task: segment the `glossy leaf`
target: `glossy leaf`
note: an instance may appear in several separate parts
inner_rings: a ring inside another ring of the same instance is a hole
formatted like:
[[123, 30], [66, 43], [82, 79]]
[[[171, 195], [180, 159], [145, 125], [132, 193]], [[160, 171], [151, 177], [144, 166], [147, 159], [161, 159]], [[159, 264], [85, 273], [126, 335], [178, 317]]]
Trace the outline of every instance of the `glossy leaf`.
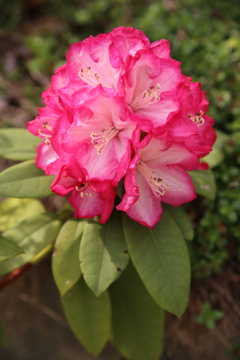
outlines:
[[212, 200], [215, 198], [216, 194], [216, 185], [214, 176], [211, 170], [194, 170], [189, 173], [192, 179], [193, 183], [194, 184], [196, 193], [197, 193], [206, 197]]
[[155, 302], [149, 294], [138, 275], [131, 262], [122, 275], [109, 289], [112, 303], [112, 331], [113, 342], [123, 357], [133, 360], [156, 360], [160, 357], [163, 347], [164, 321], [164, 312]]
[[194, 238], [194, 234], [193, 225], [189, 217], [186, 213], [182, 207], [177, 207], [171, 206], [167, 204], [163, 204], [163, 209], [165, 209], [166, 208], [176, 223], [185, 239], [190, 240], [192, 240]]
[[17, 245], [16, 244], [0, 235], [0, 262], [10, 259], [20, 254], [24, 253], [24, 251]]
[[134, 265], [148, 291], [155, 301], [164, 309], [178, 316], [182, 314], [187, 306], [189, 293], [190, 281], [190, 264], [188, 252], [186, 245], [179, 228], [167, 209], [165, 209], [162, 216], [162, 219], [152, 230], [132, 220], [124, 214], [124, 230], [129, 252]]
[[97, 298], [88, 287], [82, 278], [81, 278], [62, 298], [62, 303], [65, 314], [71, 328], [75, 335], [82, 344], [92, 355], [97, 356], [103, 348], [110, 336], [111, 310], [110, 300], [107, 291]]
[[55, 282], [58, 288], [61, 295], [64, 295], [79, 279], [81, 275], [81, 271], [79, 261], [79, 248], [82, 235], [85, 225], [85, 221], [81, 221], [69, 220], [64, 225], [59, 233], [56, 241], [52, 259], [52, 269]]
[[33, 199], [25, 199], [7, 198], [0, 203], [0, 231], [4, 231], [14, 226], [30, 216], [45, 212], [45, 209], [43, 205], [39, 200]]
[[0, 177], [0, 195], [8, 197], [23, 198], [34, 198], [45, 197], [49, 196], [53, 194], [51, 190], [50, 186], [54, 179], [54, 176], [46, 176], [44, 172], [41, 169], [37, 168], [33, 160], [30, 160], [13, 166], [1, 172]]
[[18, 256], [12, 259], [0, 263], [0, 275], [11, 271], [27, 263], [48, 245], [53, 243], [56, 237], [61, 226], [60, 221], [50, 214], [46, 214], [38, 215], [34, 216], [23, 221], [15, 227], [8, 230], [3, 233], [3, 237], [13, 242], [17, 245], [22, 248], [25, 253]]
[[38, 144], [44, 140], [30, 134], [26, 129], [6, 128], [4, 129], [0, 129], [0, 156], [4, 158], [19, 161], [34, 159], [36, 155], [36, 148]]
[[121, 213], [116, 211], [111, 216], [105, 225], [94, 222], [89, 222], [85, 227], [80, 248], [80, 260], [82, 272], [85, 276], [84, 279], [93, 292], [98, 296], [107, 289], [110, 284], [118, 278], [127, 265], [129, 258], [125, 241], [122, 222]]

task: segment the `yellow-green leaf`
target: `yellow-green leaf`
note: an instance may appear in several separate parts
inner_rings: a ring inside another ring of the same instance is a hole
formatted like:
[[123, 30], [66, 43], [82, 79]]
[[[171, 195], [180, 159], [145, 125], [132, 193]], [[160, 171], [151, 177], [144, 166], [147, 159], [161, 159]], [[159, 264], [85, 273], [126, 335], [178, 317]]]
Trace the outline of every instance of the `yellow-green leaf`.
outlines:
[[54, 242], [61, 226], [61, 222], [55, 218], [52, 214], [46, 213], [34, 216], [23, 221], [14, 227], [6, 231], [2, 234], [4, 238], [11, 241], [23, 249], [24, 253], [14, 258], [5, 261], [0, 264], [0, 275], [11, 271], [27, 263], [46, 247]]
[[79, 261], [79, 248], [82, 235], [86, 222], [84, 221], [68, 220], [61, 229], [56, 240], [52, 260], [52, 269], [55, 282], [58, 288], [61, 295], [64, 295], [79, 279], [81, 275], [81, 271]]
[[218, 165], [223, 161], [224, 157], [223, 147], [225, 142], [230, 137], [226, 134], [218, 130], [217, 133], [217, 138], [213, 146], [213, 148], [211, 152], [205, 157], [201, 160], [204, 161], [205, 161], [209, 164], [210, 168], [216, 167]]
[[200, 195], [204, 196], [212, 200], [215, 198], [216, 194], [216, 185], [214, 176], [212, 171], [210, 170], [196, 170], [189, 172], [189, 173], [192, 179], [195, 189], [196, 193]]
[[51, 190], [50, 186], [54, 179], [54, 176], [46, 176], [44, 172], [41, 169], [37, 168], [33, 160], [29, 160], [13, 166], [1, 172], [0, 177], [0, 195], [8, 197], [23, 198], [38, 198], [45, 197], [49, 196], [53, 194]]
[[85, 275], [84, 278], [86, 282], [93, 292], [98, 296], [107, 289], [110, 284], [118, 278], [127, 265], [129, 258], [123, 230], [122, 220], [120, 212], [114, 211], [106, 224], [101, 224], [94, 222], [88, 222], [85, 227], [80, 248], [80, 260], [82, 272]]
[[10, 198], [3, 200], [0, 204], [0, 231], [4, 231], [14, 226], [22, 221], [27, 218], [34, 215], [45, 212], [45, 209], [43, 205], [39, 200], [33, 199], [25, 199]]
[[9, 159], [18, 161], [34, 159], [36, 155], [36, 148], [38, 144], [44, 140], [34, 136], [25, 129], [7, 128], [4, 129], [0, 129], [0, 156]]
[[20, 254], [24, 253], [24, 251], [17, 245], [16, 244], [0, 235], [0, 262], [5, 261], [14, 257]]

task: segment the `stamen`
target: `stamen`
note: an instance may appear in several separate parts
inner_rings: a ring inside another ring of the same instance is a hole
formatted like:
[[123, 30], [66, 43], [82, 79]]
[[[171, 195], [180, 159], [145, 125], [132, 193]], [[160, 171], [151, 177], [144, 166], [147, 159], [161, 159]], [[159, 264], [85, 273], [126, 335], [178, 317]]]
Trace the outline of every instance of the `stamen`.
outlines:
[[90, 66], [89, 68], [88, 66], [85, 70], [85, 72], [83, 68], [80, 69], [79, 75], [84, 82], [91, 86], [96, 86], [97, 84], [96, 79], [97, 81], [96, 76], [94, 78], [92, 75]]
[[[81, 183], [79, 186], [75, 186], [76, 191], [78, 191], [80, 196], [80, 197], [84, 198], [82, 197], [92, 197], [96, 194], [95, 193], [89, 186], [87, 182], [83, 182], [85, 183]], [[89, 189], [88, 190], [88, 191], [85, 190]]]
[[163, 196], [171, 185], [169, 183], [168, 185], [164, 184], [162, 179], [158, 174], [153, 171], [143, 162], [139, 161], [138, 165], [138, 169], [144, 178], [147, 182], [156, 197], [158, 197]]
[[114, 127], [104, 129], [100, 129], [100, 131], [96, 133], [91, 133], [91, 141], [96, 149], [97, 150], [97, 154], [100, 155], [102, 151], [106, 146], [112, 138], [113, 138], [118, 134], [119, 130], [118, 130], [113, 126]]
[[93, 197], [93, 193], [85, 193], [87, 192], [83, 193], [85, 192], [80, 192], [80, 197], [83, 197], [81, 198], [86, 197]]
[[41, 129], [38, 130], [38, 131], [40, 135], [44, 137], [45, 139], [45, 144], [47, 145], [51, 145], [51, 143], [50, 139], [52, 136], [53, 135], [45, 134], [43, 133]]
[[108, 87], [110, 86], [108, 85], [102, 81], [97, 73], [93, 74], [91, 70], [91, 66], [90, 68], [89, 66], [85, 68], [85, 71], [82, 67], [81, 70], [80, 68], [79, 75], [84, 82], [89, 85], [95, 87], [93, 86], [97, 86], [100, 82], [103, 86]]
[[91, 67], [87, 67], [86, 70], [86, 71], [88, 75], [88, 76], [92, 76], [91, 71]]
[[187, 117], [198, 126], [204, 124], [204, 120], [202, 116], [203, 115], [203, 111], [201, 109], [199, 113], [195, 113], [193, 117], [191, 114], [187, 114]]
[[159, 101], [161, 99], [160, 96], [160, 92], [161, 86], [158, 82], [157, 86], [152, 86], [149, 88], [148, 88], [135, 98], [134, 99], [130, 105], [131, 106], [133, 110], [135, 110], [139, 108], [148, 106], [154, 103]]

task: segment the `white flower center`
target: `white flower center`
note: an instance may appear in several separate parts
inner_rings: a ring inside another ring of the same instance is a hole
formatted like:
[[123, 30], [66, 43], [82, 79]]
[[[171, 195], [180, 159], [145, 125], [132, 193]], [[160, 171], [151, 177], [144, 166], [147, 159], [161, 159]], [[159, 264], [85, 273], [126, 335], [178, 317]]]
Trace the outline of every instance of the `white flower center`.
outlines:
[[117, 130], [113, 125], [112, 127], [103, 129], [100, 129], [100, 131], [91, 133], [91, 141], [96, 149], [97, 150], [97, 154], [100, 155], [102, 151], [106, 146], [112, 138], [113, 138], [118, 134], [119, 130]]
[[133, 110], [137, 110], [139, 108], [146, 107], [153, 104], [154, 103], [159, 101], [160, 99], [160, 92], [161, 86], [158, 82], [157, 86], [152, 86], [141, 93], [141, 94], [134, 98], [130, 105], [131, 106]]
[[147, 166], [144, 162], [140, 161], [139, 160], [138, 166], [137, 164], [138, 169], [144, 178], [147, 182], [156, 197], [158, 197], [163, 196], [171, 185], [170, 184], [166, 185], [163, 182], [162, 178], [156, 173]]

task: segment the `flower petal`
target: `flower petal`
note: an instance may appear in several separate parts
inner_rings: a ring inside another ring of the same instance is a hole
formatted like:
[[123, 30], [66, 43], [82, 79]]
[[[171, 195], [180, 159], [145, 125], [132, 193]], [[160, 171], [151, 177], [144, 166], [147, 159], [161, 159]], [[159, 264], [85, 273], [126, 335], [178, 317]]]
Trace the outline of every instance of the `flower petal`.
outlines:
[[180, 166], [174, 165], [163, 165], [163, 166], [153, 169], [159, 173], [162, 177], [163, 183], [170, 186], [162, 198], [162, 201], [174, 206], [179, 206], [187, 202], [194, 200], [196, 196], [193, 184], [190, 175], [184, 170]]

